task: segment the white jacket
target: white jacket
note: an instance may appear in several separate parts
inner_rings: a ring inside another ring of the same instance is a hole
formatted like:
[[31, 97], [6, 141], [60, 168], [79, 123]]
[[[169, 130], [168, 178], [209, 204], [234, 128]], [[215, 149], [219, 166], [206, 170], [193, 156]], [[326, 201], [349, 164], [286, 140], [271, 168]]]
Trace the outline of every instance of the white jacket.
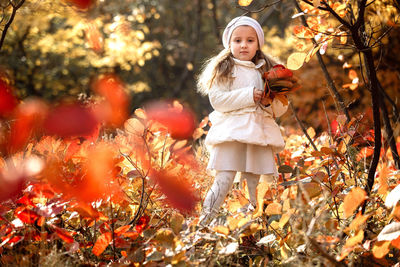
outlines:
[[283, 149], [285, 144], [281, 134], [280, 129], [274, 118], [281, 116], [286, 112], [288, 106], [283, 104], [278, 100], [274, 99], [271, 105], [266, 108], [259, 104], [256, 104], [253, 99], [253, 88], [262, 89], [264, 85], [261, 75], [258, 69], [266, 63], [263, 59], [256, 65], [250, 61], [242, 61], [234, 59], [235, 63], [232, 74], [233, 79], [232, 83], [226, 84], [222, 84], [214, 83], [208, 93], [210, 102], [214, 110], [209, 117], [212, 124], [205, 141], [206, 145], [212, 146], [223, 142], [234, 141], [265, 146], [271, 145], [275, 153], [279, 152]]

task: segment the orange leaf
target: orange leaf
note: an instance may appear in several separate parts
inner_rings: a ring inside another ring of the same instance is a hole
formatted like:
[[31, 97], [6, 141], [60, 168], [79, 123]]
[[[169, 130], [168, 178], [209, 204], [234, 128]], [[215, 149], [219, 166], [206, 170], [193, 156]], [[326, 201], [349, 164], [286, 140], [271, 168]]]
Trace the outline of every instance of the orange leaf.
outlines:
[[391, 241], [391, 245], [395, 247], [400, 250], [400, 235], [398, 238]]
[[389, 253], [391, 241], [379, 241], [375, 243], [372, 249], [373, 256], [376, 258], [382, 258]]
[[378, 179], [379, 185], [378, 194], [386, 194], [388, 190], [389, 186], [387, 182], [387, 180], [389, 176], [389, 169], [387, 165], [383, 163], [378, 174]]
[[294, 34], [299, 38], [312, 38], [314, 37], [314, 33], [308, 28], [304, 26], [295, 25], [293, 29]]
[[131, 228], [131, 225], [124, 225], [126, 226], [122, 226], [116, 229], [114, 232], [117, 236], [123, 235], [126, 232]]
[[350, 69], [348, 75], [348, 77], [352, 80], [356, 78], [358, 78], [357, 72], [355, 71], [356, 70]]
[[374, 149], [370, 147], [365, 147], [363, 148], [362, 148], [360, 152], [357, 155], [357, 161], [360, 161], [365, 158], [372, 156], [374, 152]]
[[96, 115], [100, 120], [104, 121], [114, 127], [118, 127], [122, 126], [126, 119], [128, 118], [129, 100], [127, 93], [125, 91], [124, 86], [121, 80], [116, 75], [112, 74], [106, 74], [99, 77], [92, 85], [93, 91], [105, 98], [105, 102], [101, 103], [101, 105], [96, 106], [95, 111]]
[[349, 232], [353, 230], [359, 230], [362, 225], [364, 225], [367, 220], [370, 216], [371, 215], [362, 215], [359, 211], [354, 219], [350, 224], [345, 230], [345, 232]]
[[346, 240], [345, 248], [346, 247], [352, 247], [361, 243], [364, 237], [364, 232], [363, 230], [359, 230], [355, 232], [354, 236], [351, 237]]
[[73, 232], [70, 232], [66, 230], [53, 225], [52, 226], [53, 228], [56, 233], [61, 239], [67, 243], [73, 243], [74, 241], [73, 236]]
[[103, 253], [104, 249], [105, 250], [112, 240], [112, 233], [110, 232], [106, 232], [99, 236], [94, 246], [93, 247], [92, 251], [94, 255], [98, 256]]
[[357, 208], [365, 201], [367, 195], [365, 191], [359, 187], [355, 187], [345, 196], [343, 204], [344, 212], [344, 216], [347, 218], [352, 215]]
[[265, 213], [270, 216], [271, 215], [277, 215], [282, 214], [282, 205], [278, 203], [273, 203], [269, 204], [265, 210]]

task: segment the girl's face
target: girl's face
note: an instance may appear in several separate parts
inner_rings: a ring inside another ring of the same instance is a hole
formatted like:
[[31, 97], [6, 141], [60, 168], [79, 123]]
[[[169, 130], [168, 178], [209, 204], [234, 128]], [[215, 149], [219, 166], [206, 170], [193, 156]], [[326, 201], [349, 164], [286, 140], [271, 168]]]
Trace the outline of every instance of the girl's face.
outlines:
[[256, 31], [250, 26], [242, 25], [244, 26], [239, 26], [233, 30], [230, 41], [230, 48], [234, 58], [245, 61], [251, 61], [255, 55], [258, 49], [258, 40]]

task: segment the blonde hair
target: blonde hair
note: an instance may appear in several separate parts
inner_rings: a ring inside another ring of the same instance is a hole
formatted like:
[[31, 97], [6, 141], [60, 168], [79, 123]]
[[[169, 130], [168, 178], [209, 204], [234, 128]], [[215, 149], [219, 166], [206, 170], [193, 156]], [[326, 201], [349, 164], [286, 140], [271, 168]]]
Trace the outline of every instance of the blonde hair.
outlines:
[[[204, 65], [200, 74], [197, 79], [197, 91], [203, 95], [207, 95], [214, 82], [219, 83], [228, 83], [232, 82], [233, 78], [231, 74], [235, 63], [230, 48], [224, 48], [220, 53], [213, 57], [207, 60]], [[257, 50], [256, 54], [252, 60], [255, 64], [262, 59], [267, 63], [258, 70], [262, 73], [266, 71], [271, 68], [279, 62], [264, 54], [261, 50]]]

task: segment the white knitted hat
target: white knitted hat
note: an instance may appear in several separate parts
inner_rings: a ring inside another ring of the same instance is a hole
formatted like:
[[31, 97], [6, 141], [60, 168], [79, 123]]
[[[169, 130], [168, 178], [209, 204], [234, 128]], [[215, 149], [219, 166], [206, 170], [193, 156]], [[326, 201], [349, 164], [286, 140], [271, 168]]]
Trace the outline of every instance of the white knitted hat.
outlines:
[[247, 26], [251, 26], [256, 32], [258, 38], [259, 46], [260, 50], [264, 43], [264, 34], [261, 25], [254, 19], [250, 17], [246, 16], [241, 16], [235, 18], [230, 21], [224, 30], [222, 37], [223, 46], [228, 49], [229, 45], [230, 39], [233, 32], [237, 27], [245, 25]]

